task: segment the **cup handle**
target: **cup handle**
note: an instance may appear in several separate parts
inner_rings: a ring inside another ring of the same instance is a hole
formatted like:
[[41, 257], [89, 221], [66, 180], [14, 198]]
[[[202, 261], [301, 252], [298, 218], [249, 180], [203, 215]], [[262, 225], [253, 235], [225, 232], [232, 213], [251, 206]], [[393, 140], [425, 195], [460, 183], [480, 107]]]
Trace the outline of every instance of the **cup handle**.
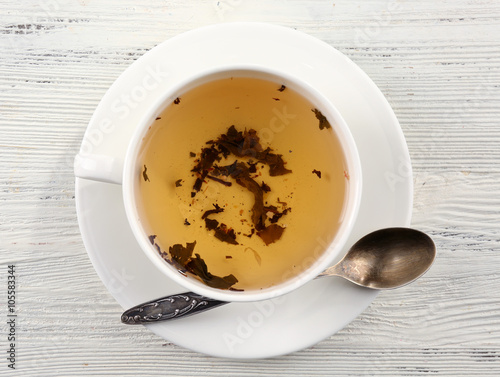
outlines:
[[74, 172], [76, 177], [96, 181], [121, 185], [123, 177], [123, 162], [121, 159], [108, 156], [92, 154], [86, 155], [79, 154], [75, 156], [74, 167]]

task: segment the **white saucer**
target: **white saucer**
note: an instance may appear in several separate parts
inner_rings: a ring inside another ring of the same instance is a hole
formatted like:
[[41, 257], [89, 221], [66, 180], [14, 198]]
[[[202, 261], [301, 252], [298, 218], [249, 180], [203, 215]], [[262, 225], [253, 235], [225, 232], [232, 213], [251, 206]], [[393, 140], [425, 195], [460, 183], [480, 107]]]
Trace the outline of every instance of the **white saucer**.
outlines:
[[[206, 27], [182, 34], [159, 45], [147, 53], [126, 70], [110, 88], [95, 111], [85, 135], [90, 142], [85, 147], [93, 152], [113, 156], [123, 156], [132, 133], [141, 115], [158, 95], [162, 86], [175, 84], [194, 72], [223, 64], [248, 64], [265, 65], [292, 75], [298, 75], [331, 99], [349, 125], [358, 147], [363, 169], [363, 196], [358, 219], [347, 247], [351, 246], [358, 238], [375, 229], [393, 226], [409, 226], [411, 217], [413, 187], [409, 154], [399, 124], [390, 106], [374, 83], [352, 61], [330, 46], [314, 38], [291, 29], [260, 23], [227, 23]], [[310, 346], [332, 335], [357, 317], [376, 297], [377, 291], [361, 288], [337, 278], [316, 280], [276, 301], [230, 304], [195, 316], [147, 326], [156, 334], [180, 346], [210, 355], [231, 358], [264, 358], [290, 353]], [[78, 218], [85, 246], [96, 271], [110, 292], [124, 309], [149, 300], [185, 291], [158, 271], [139, 248], [129, 228], [122, 203], [121, 186], [76, 179], [76, 199]]]

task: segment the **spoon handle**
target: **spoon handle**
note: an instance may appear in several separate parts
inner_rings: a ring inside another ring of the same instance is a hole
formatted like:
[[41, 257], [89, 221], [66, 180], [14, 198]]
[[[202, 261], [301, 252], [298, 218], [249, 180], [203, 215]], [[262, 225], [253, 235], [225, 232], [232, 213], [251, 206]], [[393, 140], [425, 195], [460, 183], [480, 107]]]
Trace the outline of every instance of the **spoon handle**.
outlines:
[[184, 317], [203, 311], [211, 309], [229, 303], [208, 298], [191, 292], [185, 292], [150, 301], [136, 306], [127, 310], [122, 314], [121, 319], [122, 323], [131, 325], [152, 323], [167, 320]]

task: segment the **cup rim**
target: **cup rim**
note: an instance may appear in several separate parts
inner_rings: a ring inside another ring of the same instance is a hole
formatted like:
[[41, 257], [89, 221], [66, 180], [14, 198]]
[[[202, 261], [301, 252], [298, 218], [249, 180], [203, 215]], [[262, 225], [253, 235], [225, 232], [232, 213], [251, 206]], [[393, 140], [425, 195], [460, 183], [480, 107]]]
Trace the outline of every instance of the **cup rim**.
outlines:
[[[339, 256], [352, 231], [360, 207], [362, 182], [361, 165], [356, 144], [347, 124], [335, 106], [322, 94], [305, 81], [263, 66], [251, 65], [226, 65], [205, 70], [176, 85], [166, 88], [162, 95], [151, 105], [138, 124], [128, 146], [124, 163], [122, 187], [125, 210], [130, 227], [143, 252], [162, 273], [186, 289], [206, 297], [223, 301], [246, 302], [271, 299], [293, 291], [316, 277]], [[135, 192], [137, 172], [137, 157], [140, 151], [143, 138], [157, 117], [179, 94], [211, 81], [229, 77], [256, 77], [284, 84], [305, 97], [319, 109], [329, 120], [341, 144], [350, 177], [348, 186], [347, 202], [344, 206], [344, 217], [333, 239], [309, 268], [294, 277], [274, 286], [259, 290], [240, 291], [224, 290], [210, 287], [194, 278], [187, 277], [163, 259], [149, 239], [140, 222], [136, 204]]]

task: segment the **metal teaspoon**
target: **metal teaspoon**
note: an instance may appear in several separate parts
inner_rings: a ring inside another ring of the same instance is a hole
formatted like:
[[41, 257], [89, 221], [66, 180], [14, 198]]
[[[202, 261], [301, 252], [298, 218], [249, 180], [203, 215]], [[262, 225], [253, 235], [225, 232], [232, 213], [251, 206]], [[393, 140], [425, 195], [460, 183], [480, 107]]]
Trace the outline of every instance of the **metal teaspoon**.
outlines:
[[[368, 234], [355, 243], [341, 261], [326, 270], [317, 277], [330, 276], [337, 276], [342, 277], [358, 285], [374, 289], [391, 289], [400, 287], [415, 280], [426, 272], [433, 263], [436, 253], [435, 245], [429, 236], [417, 230], [406, 228], [386, 228]], [[134, 307], [124, 312], [121, 317], [122, 324], [143, 324], [183, 317], [211, 309], [230, 302], [219, 301], [190, 292], [186, 292], [150, 301]]]

